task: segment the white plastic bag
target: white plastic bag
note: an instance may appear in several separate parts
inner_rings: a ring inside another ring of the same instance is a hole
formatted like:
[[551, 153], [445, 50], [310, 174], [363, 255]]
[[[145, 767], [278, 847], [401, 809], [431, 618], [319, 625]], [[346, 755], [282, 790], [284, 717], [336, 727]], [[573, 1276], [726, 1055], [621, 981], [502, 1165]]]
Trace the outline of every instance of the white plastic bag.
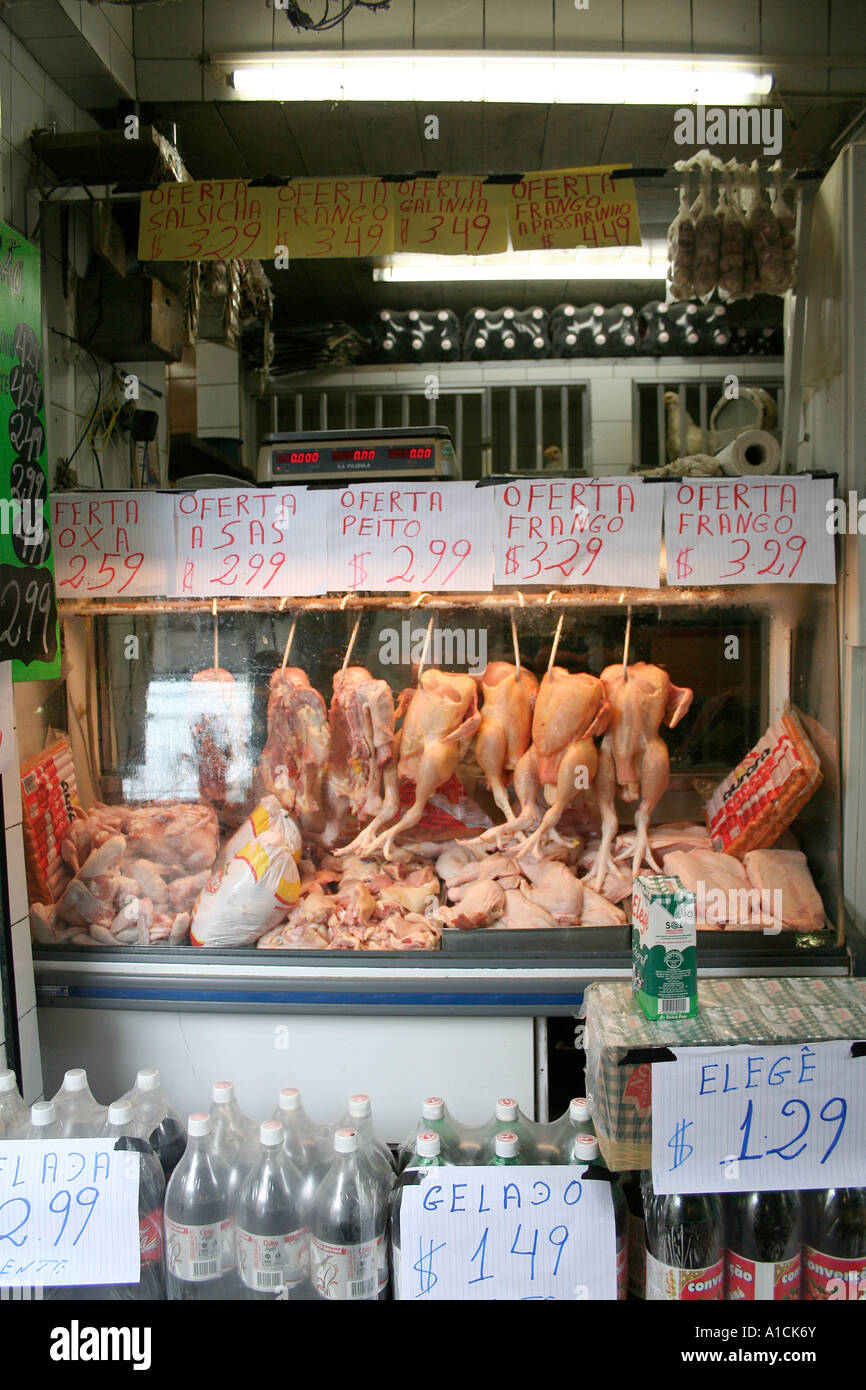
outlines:
[[296, 824], [272, 794], [267, 793], [226, 843], [219, 857], [218, 864], [226, 864], [252, 839], [257, 838], [267, 831], [277, 831], [292, 851], [294, 859], [298, 863], [302, 855], [302, 841], [300, 832]]
[[291, 846], [287, 844], [280, 829], [270, 829], [243, 845], [201, 893], [193, 910], [190, 932], [190, 944], [201, 946], [232, 947], [251, 945], [262, 935], [280, 923], [298, 900], [300, 889], [299, 874]]

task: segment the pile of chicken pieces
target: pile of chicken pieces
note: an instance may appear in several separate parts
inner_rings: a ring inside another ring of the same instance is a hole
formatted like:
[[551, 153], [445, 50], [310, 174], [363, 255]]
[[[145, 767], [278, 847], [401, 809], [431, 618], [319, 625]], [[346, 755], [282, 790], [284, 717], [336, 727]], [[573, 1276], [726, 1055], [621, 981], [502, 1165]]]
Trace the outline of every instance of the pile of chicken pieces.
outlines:
[[54, 905], [35, 903], [31, 906], [31, 933], [39, 943], [83, 946], [181, 944], [188, 938], [191, 910], [209, 880], [220, 847], [217, 813], [206, 805], [181, 803], [129, 808], [96, 804], [87, 815], [70, 822], [60, 853], [72, 876]]

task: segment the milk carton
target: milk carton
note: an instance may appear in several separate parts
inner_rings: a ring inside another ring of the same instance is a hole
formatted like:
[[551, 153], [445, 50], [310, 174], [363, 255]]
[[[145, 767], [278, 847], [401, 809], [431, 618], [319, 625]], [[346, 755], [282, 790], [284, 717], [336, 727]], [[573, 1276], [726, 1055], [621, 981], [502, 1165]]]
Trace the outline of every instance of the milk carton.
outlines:
[[632, 928], [633, 990], [646, 1017], [652, 1020], [694, 1016], [698, 1012], [697, 986], [695, 894], [685, 889], [679, 877], [647, 874], [634, 877], [632, 902]]

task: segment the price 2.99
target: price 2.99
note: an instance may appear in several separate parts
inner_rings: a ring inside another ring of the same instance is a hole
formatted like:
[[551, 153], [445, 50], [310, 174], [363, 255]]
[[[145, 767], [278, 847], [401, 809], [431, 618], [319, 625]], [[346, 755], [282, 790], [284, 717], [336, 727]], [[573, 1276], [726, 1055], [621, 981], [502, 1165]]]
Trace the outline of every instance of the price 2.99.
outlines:
[[[47, 1205], [47, 1210], [58, 1219], [58, 1228], [52, 1244], [55, 1249], [63, 1239], [71, 1220], [70, 1232], [75, 1232], [71, 1242], [73, 1248], [78, 1244], [89, 1222], [100, 1195], [97, 1187], [84, 1187], [74, 1194], [67, 1189], [61, 1189], [54, 1193]], [[27, 1230], [33, 1210], [32, 1203], [26, 1197], [8, 1198], [0, 1207], [0, 1246], [4, 1241], [19, 1249], [27, 1245], [32, 1233]]]

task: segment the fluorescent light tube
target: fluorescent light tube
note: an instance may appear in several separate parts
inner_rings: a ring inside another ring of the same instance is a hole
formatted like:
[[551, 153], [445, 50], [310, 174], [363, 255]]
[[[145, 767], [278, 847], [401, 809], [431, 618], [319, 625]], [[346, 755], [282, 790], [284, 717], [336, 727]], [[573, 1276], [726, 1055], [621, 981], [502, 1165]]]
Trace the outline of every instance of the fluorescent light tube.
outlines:
[[652, 240], [641, 246], [609, 249], [579, 248], [573, 251], [510, 252], [502, 255], [474, 256], [417, 255], [397, 252], [381, 266], [373, 269], [373, 280], [388, 283], [501, 281], [638, 280], [664, 280], [667, 266], [667, 246], [664, 240]]
[[727, 106], [753, 102], [772, 91], [773, 75], [757, 71], [759, 64], [688, 58], [603, 56], [590, 58], [580, 54], [506, 53], [359, 51], [355, 53], [237, 54], [211, 56], [212, 66], [232, 68], [233, 87], [247, 99], [293, 101], [390, 101], [597, 104], [623, 104], [676, 106], [700, 103]]

